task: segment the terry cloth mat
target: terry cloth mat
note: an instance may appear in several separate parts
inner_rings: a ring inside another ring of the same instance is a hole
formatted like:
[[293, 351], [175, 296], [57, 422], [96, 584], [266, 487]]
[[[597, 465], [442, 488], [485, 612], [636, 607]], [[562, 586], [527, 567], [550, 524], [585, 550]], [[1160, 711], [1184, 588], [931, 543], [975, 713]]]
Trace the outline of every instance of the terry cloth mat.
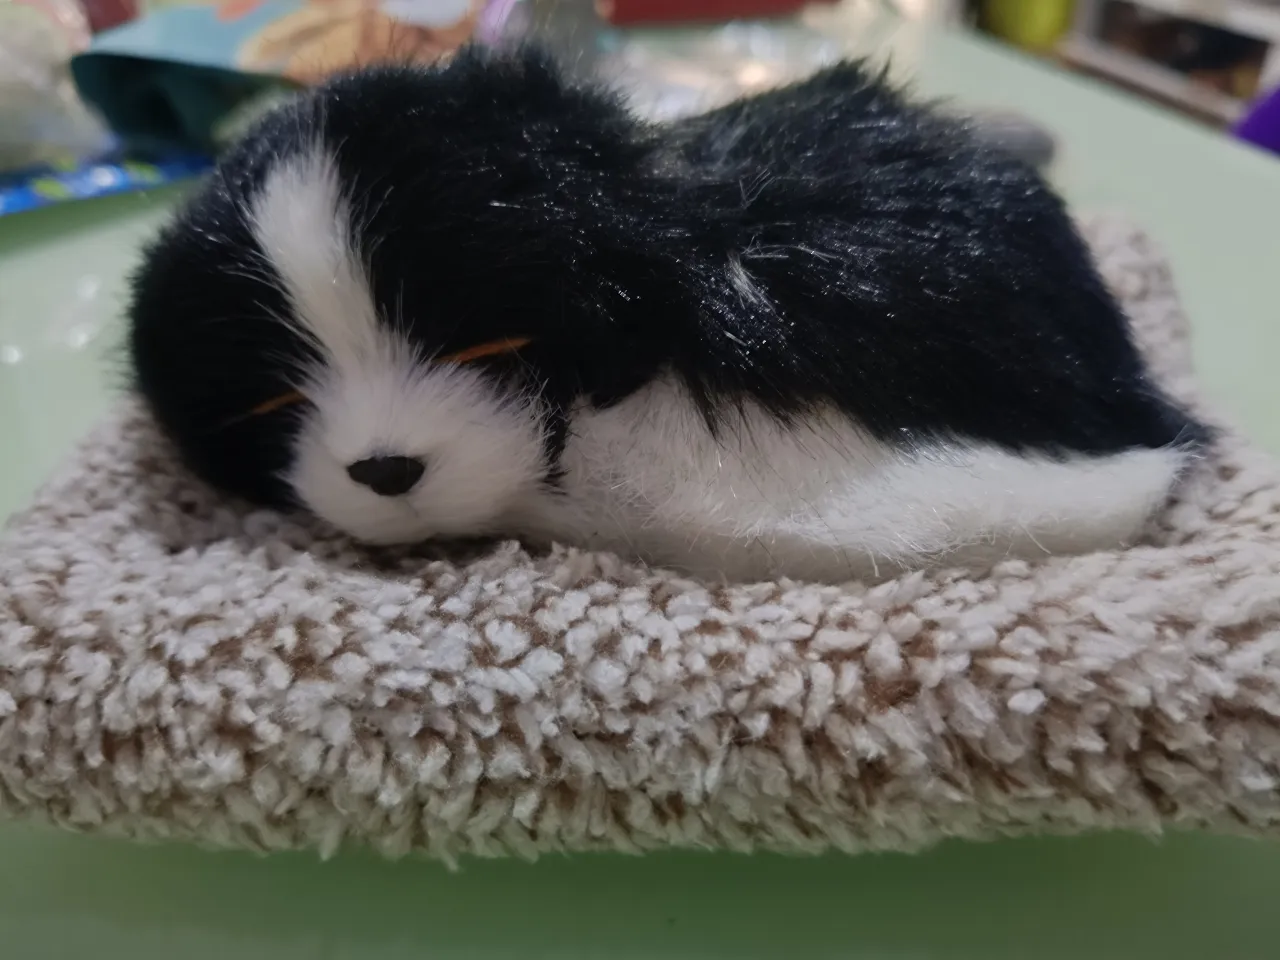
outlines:
[[[798, 851], [916, 848], [942, 838], [1109, 828], [1203, 827], [1266, 835], [1280, 826], [1280, 470], [1230, 429], [1150, 530], [1147, 546], [1080, 557], [1004, 563], [988, 574], [916, 573], [875, 585], [707, 585], [619, 558], [567, 549], [534, 556], [512, 542], [462, 553], [366, 553], [305, 523], [224, 503], [186, 476], [132, 403], [83, 442], [32, 507], [14, 516], [0, 545], [0, 811], [94, 832], [267, 849], [369, 844], [392, 856], [418, 851], [440, 857], [690, 846]], [[1087, 233], [1159, 374], [1177, 396], [1193, 399], [1186, 330], [1165, 264], [1140, 233], [1116, 221], [1092, 221]]]

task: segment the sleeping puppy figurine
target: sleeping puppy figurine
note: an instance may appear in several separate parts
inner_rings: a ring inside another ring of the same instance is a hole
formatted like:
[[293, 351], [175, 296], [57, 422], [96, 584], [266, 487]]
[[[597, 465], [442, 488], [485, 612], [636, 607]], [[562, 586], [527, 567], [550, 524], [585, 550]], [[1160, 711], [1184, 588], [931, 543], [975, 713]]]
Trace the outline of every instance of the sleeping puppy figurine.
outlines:
[[504, 535], [612, 550], [706, 576], [746, 579], [782, 576], [837, 581], [941, 563], [971, 563], [1115, 547], [1136, 536], [1204, 442], [1204, 431], [1149, 382], [1122, 315], [1061, 204], [1030, 167], [986, 143], [963, 123], [914, 104], [861, 64], [841, 64], [800, 83], [664, 126], [642, 123], [610, 92], [570, 82], [539, 53], [466, 51], [441, 68], [380, 68], [333, 80], [262, 119], [150, 246], [133, 288], [131, 350], [138, 389], [190, 468], [215, 488], [266, 506], [306, 509], [360, 540], [382, 545], [441, 537]]

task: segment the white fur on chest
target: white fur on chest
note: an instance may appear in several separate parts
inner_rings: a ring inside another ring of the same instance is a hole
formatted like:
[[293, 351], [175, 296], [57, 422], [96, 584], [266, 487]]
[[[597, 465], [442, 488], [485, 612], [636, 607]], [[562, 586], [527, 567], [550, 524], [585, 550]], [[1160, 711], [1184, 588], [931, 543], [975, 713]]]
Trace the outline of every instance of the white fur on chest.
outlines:
[[681, 387], [663, 380], [606, 410], [579, 409], [564, 456], [562, 495], [538, 498], [517, 522], [532, 534], [630, 554], [702, 575], [744, 579], [786, 576], [831, 580], [890, 575], [902, 567], [941, 561], [988, 562], [1007, 556], [1032, 557], [1050, 552], [1081, 552], [1119, 545], [1133, 538], [1167, 495], [1183, 461], [1176, 451], [1135, 451], [1105, 458], [1056, 461], [1018, 456], [989, 447], [949, 444], [905, 452], [886, 447], [834, 413], [806, 417], [786, 426], [751, 405], [713, 436]]

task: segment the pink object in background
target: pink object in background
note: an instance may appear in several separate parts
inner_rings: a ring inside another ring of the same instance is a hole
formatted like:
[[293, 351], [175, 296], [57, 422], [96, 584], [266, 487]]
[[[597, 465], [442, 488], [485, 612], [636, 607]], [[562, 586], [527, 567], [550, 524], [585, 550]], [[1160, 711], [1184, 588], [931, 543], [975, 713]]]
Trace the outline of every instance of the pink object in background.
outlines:
[[605, 19], [617, 26], [650, 23], [691, 21], [704, 22], [763, 17], [778, 17], [795, 14], [808, 4], [809, 0], [598, 0], [597, 9]]
[[96, 33], [110, 29], [132, 20], [138, 15], [138, 6], [135, 0], [80, 0], [88, 19], [91, 32]]

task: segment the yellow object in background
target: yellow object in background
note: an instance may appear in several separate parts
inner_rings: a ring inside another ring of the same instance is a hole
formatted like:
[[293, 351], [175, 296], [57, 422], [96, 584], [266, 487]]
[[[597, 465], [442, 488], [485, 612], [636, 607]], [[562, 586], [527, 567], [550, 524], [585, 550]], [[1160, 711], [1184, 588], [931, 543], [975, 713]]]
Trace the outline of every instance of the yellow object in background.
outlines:
[[1075, 5], [1074, 0], [982, 0], [979, 10], [979, 20], [983, 29], [1013, 45], [1037, 52], [1052, 49], [1070, 26]]

